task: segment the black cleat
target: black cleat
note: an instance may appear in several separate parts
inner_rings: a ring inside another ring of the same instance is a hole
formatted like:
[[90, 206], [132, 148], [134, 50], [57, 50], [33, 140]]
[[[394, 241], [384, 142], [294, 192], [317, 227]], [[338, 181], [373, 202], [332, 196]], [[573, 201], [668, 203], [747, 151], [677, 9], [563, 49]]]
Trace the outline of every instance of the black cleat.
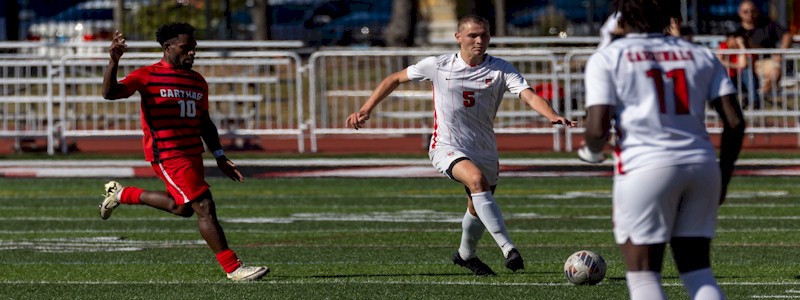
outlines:
[[520, 254], [517, 249], [514, 249], [510, 250], [507, 257], [505, 261], [505, 266], [509, 269], [514, 272], [518, 271], [516, 270], [524, 269], [524, 264], [522, 256]]
[[470, 270], [477, 276], [495, 276], [496, 274], [491, 268], [476, 257], [466, 260], [462, 259], [459, 253], [455, 252], [453, 255], [452, 260], [454, 264], [464, 267]]

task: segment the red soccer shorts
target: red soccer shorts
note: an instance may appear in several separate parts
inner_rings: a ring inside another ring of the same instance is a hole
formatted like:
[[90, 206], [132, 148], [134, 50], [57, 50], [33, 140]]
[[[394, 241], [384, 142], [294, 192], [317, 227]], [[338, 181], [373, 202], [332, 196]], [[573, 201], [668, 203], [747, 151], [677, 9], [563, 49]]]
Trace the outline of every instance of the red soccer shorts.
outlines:
[[195, 200], [209, 189], [209, 185], [204, 179], [204, 168], [201, 154], [194, 156], [184, 156], [171, 158], [160, 162], [152, 162], [152, 168], [157, 175], [165, 183], [168, 193], [174, 198], [176, 205], [183, 205]]

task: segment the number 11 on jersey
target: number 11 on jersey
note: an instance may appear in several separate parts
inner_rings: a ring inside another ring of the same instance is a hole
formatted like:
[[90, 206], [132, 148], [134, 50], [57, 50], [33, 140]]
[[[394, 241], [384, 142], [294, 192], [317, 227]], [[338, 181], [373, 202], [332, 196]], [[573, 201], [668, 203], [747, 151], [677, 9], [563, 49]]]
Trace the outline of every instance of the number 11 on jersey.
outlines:
[[665, 99], [664, 76], [673, 81], [673, 89], [675, 104], [675, 114], [689, 114], [689, 100], [687, 83], [684, 69], [674, 69], [664, 73], [659, 69], [651, 69], [646, 72], [647, 76], [653, 79], [658, 96], [661, 113], [666, 114], [667, 112]]

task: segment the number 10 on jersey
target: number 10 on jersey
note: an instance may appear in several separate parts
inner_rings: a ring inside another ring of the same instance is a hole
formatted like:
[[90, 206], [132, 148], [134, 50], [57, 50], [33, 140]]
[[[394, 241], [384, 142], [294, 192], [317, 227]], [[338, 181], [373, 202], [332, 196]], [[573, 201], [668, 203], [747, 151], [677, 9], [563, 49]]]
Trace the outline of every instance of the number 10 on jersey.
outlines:
[[687, 83], [684, 69], [674, 69], [665, 73], [659, 69], [649, 69], [646, 73], [654, 82], [659, 101], [660, 111], [663, 115], [667, 113], [665, 98], [664, 77], [673, 81], [673, 90], [675, 105], [675, 114], [681, 115], [684, 114], [689, 114], [689, 96]]
[[180, 117], [195, 117], [196, 115], [196, 105], [194, 100], [179, 100], [178, 103], [180, 107]]

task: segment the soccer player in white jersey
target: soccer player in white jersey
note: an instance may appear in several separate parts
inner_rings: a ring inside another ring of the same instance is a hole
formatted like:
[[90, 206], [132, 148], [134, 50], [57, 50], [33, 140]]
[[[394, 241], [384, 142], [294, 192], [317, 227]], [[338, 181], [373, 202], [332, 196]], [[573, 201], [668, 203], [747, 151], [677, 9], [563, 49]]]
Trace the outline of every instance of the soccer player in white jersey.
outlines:
[[410, 81], [430, 80], [433, 84], [434, 94], [434, 129], [429, 148], [429, 156], [434, 166], [441, 172], [464, 185], [467, 193], [468, 209], [462, 221], [462, 235], [460, 247], [453, 255], [453, 262], [470, 270], [477, 276], [495, 275], [494, 271], [476, 257], [476, 246], [486, 228], [504, 253], [506, 267], [513, 271], [524, 268], [523, 259], [508, 234], [500, 209], [493, 196], [498, 174], [498, 156], [493, 121], [503, 96], [507, 90], [517, 95], [532, 108], [555, 124], [564, 124], [574, 127], [575, 123], [557, 114], [547, 101], [536, 95], [522, 76], [510, 63], [485, 53], [488, 47], [490, 38], [488, 22], [480, 16], [470, 15], [460, 19], [455, 37], [460, 45], [459, 53], [426, 58], [414, 65], [388, 76], [380, 83], [360, 110], [348, 116], [344, 125], [358, 129], [369, 119], [371, 111], [400, 84]]
[[[710, 243], [715, 234], [718, 206], [723, 202], [741, 146], [745, 128], [735, 89], [724, 68], [709, 49], [663, 34], [663, 29], [670, 25], [670, 12], [679, 1], [641, 0], [615, 0], [613, 5], [621, 14], [620, 23], [626, 35], [594, 54], [587, 63], [585, 76], [587, 116], [586, 122], [585, 145], [577, 151], [581, 159], [595, 163], [604, 160], [603, 152], [613, 116], [618, 139], [615, 151], [615, 171], [613, 193], [613, 225], [615, 240], [619, 244], [627, 270], [626, 277], [631, 299], [666, 299], [660, 283], [665, 246], [669, 242], [682, 283], [691, 299], [725, 299], [715, 280], [710, 261]], [[709, 104], [716, 110], [723, 125], [719, 163], [706, 129], [705, 107]]]

